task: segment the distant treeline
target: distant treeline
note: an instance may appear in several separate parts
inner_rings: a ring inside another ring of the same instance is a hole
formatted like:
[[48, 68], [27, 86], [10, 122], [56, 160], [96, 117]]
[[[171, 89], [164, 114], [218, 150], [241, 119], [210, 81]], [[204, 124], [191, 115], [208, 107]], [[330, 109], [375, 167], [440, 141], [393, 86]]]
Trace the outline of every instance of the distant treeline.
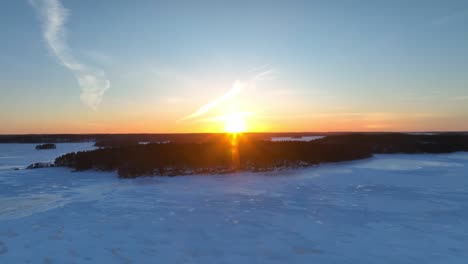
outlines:
[[[79, 142], [96, 142], [97, 146], [105, 146], [103, 147], [114, 146], [129, 145], [129, 143], [135, 145], [141, 142], [159, 142], [168, 141], [182, 143], [197, 143], [208, 142], [213, 140], [222, 138], [225, 134], [215, 133], [186, 133], [184, 134], [48, 134], [42, 135], [38, 134], [20, 135], [0, 135], [0, 143], [56, 143]], [[269, 139], [270, 137], [285, 136], [299, 136], [324, 135], [328, 135], [328, 133], [247, 133], [253, 139]]]
[[460, 134], [418, 135], [396, 134], [353, 134], [329, 136], [325, 138], [307, 142], [294, 141], [286, 142], [275, 142], [255, 140], [247, 136], [240, 137], [237, 143], [233, 145], [229, 137], [223, 136], [204, 143], [176, 143], [137, 145], [97, 149], [97, 150], [67, 154], [56, 159], [55, 165], [71, 167], [79, 171], [91, 169], [108, 171], [117, 170], [120, 177], [134, 177], [146, 175], [180, 175], [204, 173], [220, 173], [238, 170], [243, 171], [262, 171], [282, 167], [306, 166], [320, 163], [346, 161], [367, 158], [374, 154], [391, 153], [445, 153], [459, 151], [468, 151], [468, 135]]
[[425, 134], [385, 133], [380, 134], [350, 134], [331, 136], [315, 141], [324, 144], [338, 144], [355, 145], [355, 146], [375, 154], [386, 154], [403, 153], [407, 154], [428, 153], [447, 153], [461, 151], [468, 151], [468, 133], [455, 133]]
[[35, 149], [37, 150], [41, 150], [56, 149], [56, 145], [52, 143], [44, 143], [46, 144], [41, 144], [36, 146]]

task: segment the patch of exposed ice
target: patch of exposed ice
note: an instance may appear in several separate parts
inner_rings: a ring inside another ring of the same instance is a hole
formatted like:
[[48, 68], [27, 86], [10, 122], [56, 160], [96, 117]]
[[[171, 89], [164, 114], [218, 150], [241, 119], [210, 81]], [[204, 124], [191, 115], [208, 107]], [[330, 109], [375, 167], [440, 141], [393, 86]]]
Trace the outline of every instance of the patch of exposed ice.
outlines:
[[405, 134], [412, 135], [437, 135], [441, 133], [431, 132], [409, 132]]
[[277, 141], [310, 141], [320, 139], [326, 137], [324, 136], [306, 136], [302, 137], [273, 137], [272, 136], [271, 141], [279, 142]]
[[401, 171], [410, 170], [415, 170], [432, 167], [440, 167], [444, 168], [451, 167], [462, 167], [463, 164], [455, 162], [438, 161], [424, 160], [411, 159], [393, 158], [388, 158], [384, 159], [372, 159], [365, 161], [357, 163], [353, 166], [356, 168], [366, 169], [389, 170]]
[[68, 202], [61, 195], [51, 194], [36, 194], [20, 197], [0, 197], [0, 220], [21, 218], [32, 215], [36, 213], [44, 212], [64, 205]]

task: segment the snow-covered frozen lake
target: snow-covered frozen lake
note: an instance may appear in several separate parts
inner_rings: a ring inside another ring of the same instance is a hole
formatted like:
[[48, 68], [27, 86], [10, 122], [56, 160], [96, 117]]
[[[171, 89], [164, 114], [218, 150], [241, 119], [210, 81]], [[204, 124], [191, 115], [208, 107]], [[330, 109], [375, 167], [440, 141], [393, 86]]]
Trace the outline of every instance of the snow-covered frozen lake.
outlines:
[[64, 168], [53, 168], [33, 170], [12, 170], [39, 161], [49, 161], [62, 153], [91, 148], [91, 143], [79, 144], [58, 144], [56, 150], [35, 151], [33, 144], [0, 144], [0, 263], [244, 263], [468, 263], [468, 152], [440, 155], [382, 155], [368, 160], [326, 165], [298, 170], [259, 174], [247, 173], [216, 176], [190, 176], [167, 178], [118, 179], [115, 173], [89, 172], [74, 173]]
[[282, 141], [310, 141], [323, 138], [326, 136], [304, 136], [302, 137], [273, 137], [272, 136], [271, 141], [277, 142]]

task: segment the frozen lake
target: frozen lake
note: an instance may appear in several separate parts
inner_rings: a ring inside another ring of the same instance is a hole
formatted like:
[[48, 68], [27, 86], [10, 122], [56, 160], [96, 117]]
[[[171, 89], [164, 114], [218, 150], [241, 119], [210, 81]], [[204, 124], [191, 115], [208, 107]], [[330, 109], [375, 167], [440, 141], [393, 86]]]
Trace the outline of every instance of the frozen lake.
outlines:
[[271, 141], [277, 142], [280, 141], [310, 141], [323, 138], [326, 136], [304, 136], [302, 137], [273, 137], [272, 136]]
[[466, 263], [468, 256], [468, 152], [439, 155], [381, 155], [367, 160], [325, 165], [303, 169], [259, 174], [247, 173], [216, 176], [188, 176], [169, 178], [118, 179], [115, 173], [89, 172], [74, 173], [64, 168], [53, 168], [33, 170], [12, 170], [39, 161], [50, 161], [62, 153], [92, 148], [92, 143], [76, 144], [57, 144], [57, 150], [36, 151], [33, 144], [0, 144], [0, 263], [256, 263]]

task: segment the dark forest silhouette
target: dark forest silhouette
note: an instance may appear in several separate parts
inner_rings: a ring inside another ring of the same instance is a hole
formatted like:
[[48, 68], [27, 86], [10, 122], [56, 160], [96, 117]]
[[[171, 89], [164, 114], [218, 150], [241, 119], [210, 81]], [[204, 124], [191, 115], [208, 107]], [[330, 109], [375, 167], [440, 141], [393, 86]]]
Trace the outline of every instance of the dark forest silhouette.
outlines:
[[247, 136], [241, 136], [233, 143], [229, 136], [218, 137], [208, 142], [200, 143], [178, 143], [135, 145], [128, 145], [67, 154], [56, 159], [55, 165], [71, 167], [78, 171], [91, 169], [107, 171], [117, 170], [120, 177], [134, 177], [146, 175], [164, 175], [173, 176], [177, 175], [222, 173], [236, 171], [262, 171], [288, 167], [306, 166], [328, 162], [348, 161], [370, 157], [374, 154], [409, 153], [446, 153], [458, 151], [468, 151], [468, 134], [414, 135], [393, 133], [391, 134], [353, 134], [329, 136], [324, 138], [308, 142], [293, 141], [285, 142], [273, 142], [261, 140], [253, 140]]

